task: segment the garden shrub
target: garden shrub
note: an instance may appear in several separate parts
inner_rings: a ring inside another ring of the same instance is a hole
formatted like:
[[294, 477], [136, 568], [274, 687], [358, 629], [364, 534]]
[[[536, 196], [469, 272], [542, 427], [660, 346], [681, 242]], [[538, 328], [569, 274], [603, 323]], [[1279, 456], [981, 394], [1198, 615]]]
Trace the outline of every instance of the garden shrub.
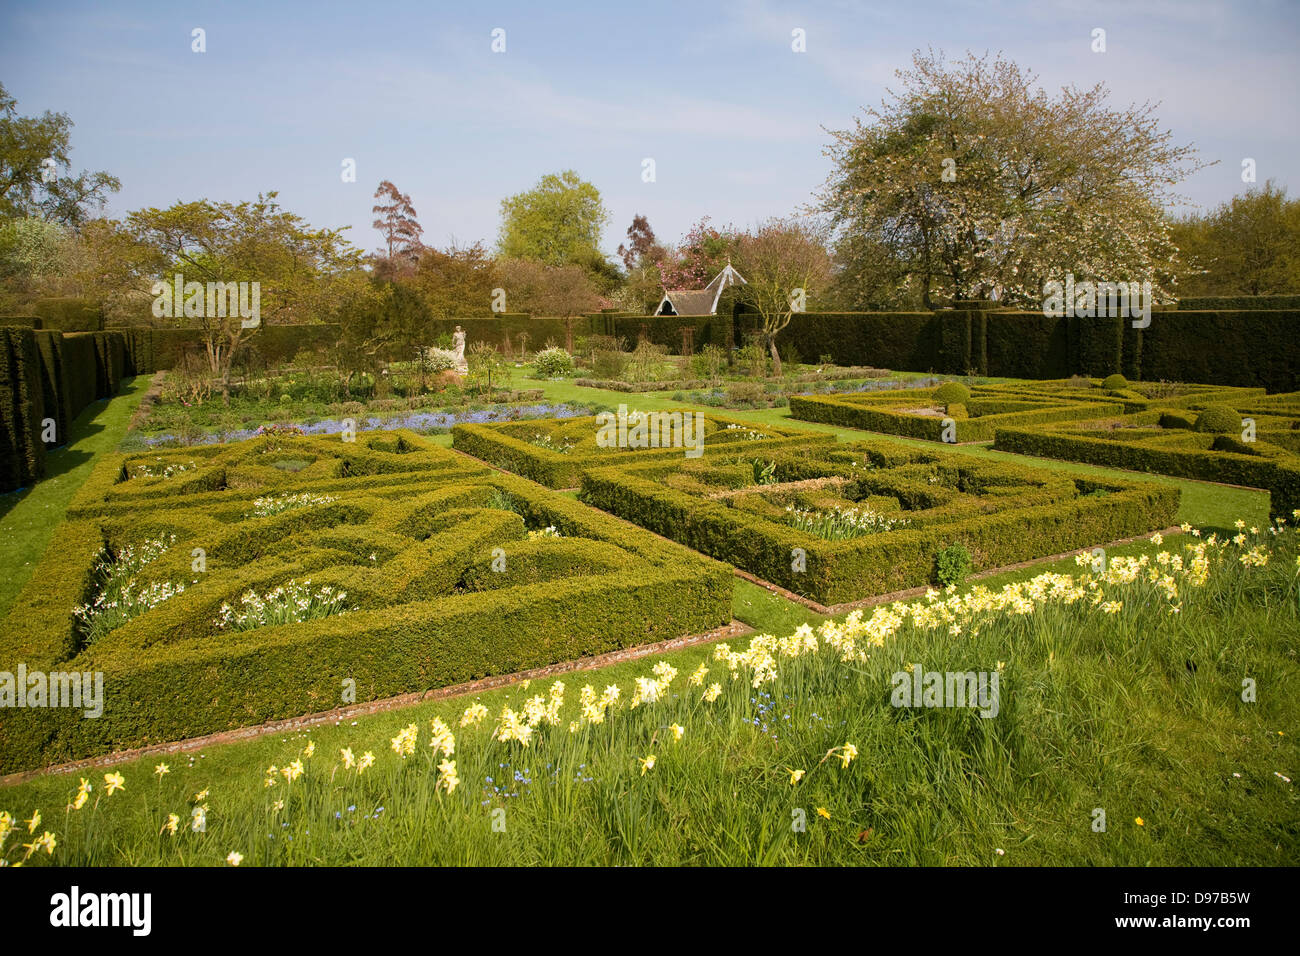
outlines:
[[1234, 409], [1222, 404], [1213, 404], [1205, 407], [1196, 418], [1194, 431], [1204, 433], [1226, 434], [1239, 432], [1242, 427], [1242, 419], [1240, 414]]
[[574, 367], [573, 357], [561, 347], [549, 347], [537, 353], [534, 358], [534, 366], [539, 377], [548, 378], [562, 377], [572, 374]]
[[956, 382], [946, 382], [934, 389], [933, 396], [936, 403], [944, 405], [957, 404], [966, 404], [971, 396], [970, 390], [963, 384]]
[[961, 543], [955, 543], [944, 548], [936, 554], [935, 577], [938, 584], [943, 587], [960, 586], [974, 569], [974, 563], [971, 554]]
[[457, 360], [454, 352], [440, 347], [432, 347], [425, 350], [425, 355], [427, 359], [427, 369], [430, 374], [436, 374], [447, 371], [455, 370], [457, 366]]
[[1128, 380], [1122, 375], [1117, 373], [1107, 376], [1102, 383], [1102, 388], [1108, 391], [1122, 391], [1128, 388]]

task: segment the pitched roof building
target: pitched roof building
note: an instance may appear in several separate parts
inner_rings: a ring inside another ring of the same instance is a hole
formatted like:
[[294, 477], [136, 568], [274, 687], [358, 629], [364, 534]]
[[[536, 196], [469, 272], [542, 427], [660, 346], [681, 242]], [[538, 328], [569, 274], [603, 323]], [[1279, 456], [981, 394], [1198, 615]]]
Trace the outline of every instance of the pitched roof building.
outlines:
[[654, 315], [705, 315], [716, 314], [718, 301], [723, 290], [732, 284], [747, 284], [743, 277], [729, 264], [702, 290], [666, 290], [663, 298], [656, 310]]

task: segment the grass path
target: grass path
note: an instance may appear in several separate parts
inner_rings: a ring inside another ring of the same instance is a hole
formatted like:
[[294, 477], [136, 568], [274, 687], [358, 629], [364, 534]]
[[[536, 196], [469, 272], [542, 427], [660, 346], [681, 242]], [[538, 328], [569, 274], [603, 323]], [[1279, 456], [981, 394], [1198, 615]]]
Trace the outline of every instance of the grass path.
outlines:
[[32, 487], [0, 496], [0, 599], [0, 617], [6, 612], [36, 566], [71, 499], [87, 478], [98, 454], [113, 450], [125, 435], [130, 420], [150, 381], [148, 375], [125, 379], [122, 392], [110, 400], [98, 400], [83, 410], [71, 426], [70, 442], [48, 455], [47, 477]]

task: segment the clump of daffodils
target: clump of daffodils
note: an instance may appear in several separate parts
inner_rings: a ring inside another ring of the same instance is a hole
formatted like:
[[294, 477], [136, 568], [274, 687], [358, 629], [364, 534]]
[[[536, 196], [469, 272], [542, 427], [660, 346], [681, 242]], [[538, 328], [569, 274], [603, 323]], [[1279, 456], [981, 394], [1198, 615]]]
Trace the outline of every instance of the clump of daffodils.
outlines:
[[[238, 607], [232, 607], [228, 602], [222, 605], [213, 624], [217, 630], [245, 631], [259, 627], [295, 623], [345, 613], [349, 610], [346, 606], [347, 592], [326, 585], [312, 591], [311, 581], [307, 580], [302, 584], [293, 581], [260, 595], [251, 589], [242, 596]], [[350, 610], [355, 611], [360, 608], [354, 606]]]
[[73, 615], [88, 643], [92, 643], [136, 617], [185, 591], [185, 583], [159, 582], [141, 584], [136, 578], [142, 569], [161, 558], [176, 540], [176, 535], [172, 534], [149, 539], [138, 545], [128, 545], [114, 553], [106, 551], [96, 559], [92, 573], [98, 583], [91, 601], [73, 609]]
[[165, 463], [161, 457], [156, 456], [153, 463], [142, 463], [131, 466], [128, 470], [128, 478], [155, 478], [170, 479], [180, 474], [198, 469], [194, 460], [184, 464], [180, 463]]
[[254, 518], [267, 517], [291, 510], [320, 506], [332, 503], [337, 499], [333, 496], [303, 493], [255, 498], [252, 512], [245, 513], [244, 518]]

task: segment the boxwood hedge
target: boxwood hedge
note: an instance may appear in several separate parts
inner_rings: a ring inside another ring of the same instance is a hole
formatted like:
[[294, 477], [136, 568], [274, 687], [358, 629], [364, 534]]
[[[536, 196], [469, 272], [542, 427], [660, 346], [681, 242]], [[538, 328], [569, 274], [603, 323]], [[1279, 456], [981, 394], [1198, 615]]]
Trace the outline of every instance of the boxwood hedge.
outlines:
[[[1115, 468], [1266, 489], [1270, 494], [1270, 514], [1289, 517], [1300, 504], [1300, 405], [1289, 396], [1276, 396], [1239, 405], [1241, 435], [1229, 435], [1195, 431], [1196, 423], [1203, 408], [1216, 403], [1203, 401], [1199, 407], [1161, 409], [1089, 421], [998, 428], [994, 448], [1022, 454], [1081, 462]], [[1251, 435], [1246, 420], [1255, 431]]]
[[988, 386], [977, 386], [971, 389], [971, 397], [960, 407], [944, 407], [941, 386], [931, 389], [909, 389], [847, 395], [789, 396], [791, 416], [798, 419], [934, 441], [945, 441], [945, 419], [952, 419], [953, 427], [947, 431], [957, 443], [991, 441], [998, 426], [1096, 417], [1121, 411], [1121, 406], [1104, 400], [1100, 395], [1086, 401], [1064, 396], [1048, 396], [1001, 390]]

